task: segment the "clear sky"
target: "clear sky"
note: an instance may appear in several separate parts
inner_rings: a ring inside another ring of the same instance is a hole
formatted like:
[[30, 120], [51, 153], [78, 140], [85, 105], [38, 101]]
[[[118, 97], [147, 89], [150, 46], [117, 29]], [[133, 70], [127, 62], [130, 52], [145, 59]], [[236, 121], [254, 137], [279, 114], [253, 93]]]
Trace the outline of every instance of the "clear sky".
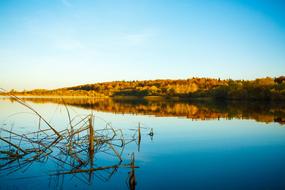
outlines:
[[89, 83], [118, 80], [168, 79], [199, 77], [214, 77], [240, 79], [252, 79], [260, 77], [285, 75], [285, 1], [280, 0], [147, 0], [38, 0], [0, 0], [0, 86], [9, 90], [13, 88], [20, 90], [38, 88], [54, 88]]

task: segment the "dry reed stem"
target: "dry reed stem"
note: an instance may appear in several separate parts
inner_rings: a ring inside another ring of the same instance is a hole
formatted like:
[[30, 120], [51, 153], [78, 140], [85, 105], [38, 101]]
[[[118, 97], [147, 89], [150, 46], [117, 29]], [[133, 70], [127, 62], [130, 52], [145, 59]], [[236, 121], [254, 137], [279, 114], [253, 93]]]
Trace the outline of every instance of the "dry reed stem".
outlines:
[[92, 171], [96, 171], [105, 170], [109, 169], [122, 167], [131, 168], [138, 168], [138, 166], [131, 165], [129, 164], [124, 164], [120, 165], [116, 165], [108, 166], [103, 166], [95, 168], [85, 169], [76, 169], [71, 171], [61, 172], [60, 172], [53, 174], [50, 175], [60, 175], [71, 174], [80, 173], [84, 173]]

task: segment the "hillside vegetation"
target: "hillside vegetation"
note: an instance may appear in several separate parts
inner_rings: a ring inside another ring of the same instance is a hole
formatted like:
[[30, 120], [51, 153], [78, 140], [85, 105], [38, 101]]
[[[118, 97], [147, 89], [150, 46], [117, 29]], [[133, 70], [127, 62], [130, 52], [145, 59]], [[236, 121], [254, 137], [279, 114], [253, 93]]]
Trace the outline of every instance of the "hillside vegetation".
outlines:
[[209, 98], [229, 100], [285, 100], [285, 78], [283, 75], [282, 77], [274, 78], [267, 77], [254, 80], [230, 80], [232, 79], [225, 80], [206, 78], [194, 78], [183, 80], [156, 80], [134, 81], [119, 81], [89, 84], [51, 90], [38, 89], [30, 91], [26, 91], [18, 92], [13, 90], [6, 94], [37, 96], [77, 96], [100, 97], [139, 97], [158, 96], [166, 98], [187, 98], [185, 99], [194, 98]]

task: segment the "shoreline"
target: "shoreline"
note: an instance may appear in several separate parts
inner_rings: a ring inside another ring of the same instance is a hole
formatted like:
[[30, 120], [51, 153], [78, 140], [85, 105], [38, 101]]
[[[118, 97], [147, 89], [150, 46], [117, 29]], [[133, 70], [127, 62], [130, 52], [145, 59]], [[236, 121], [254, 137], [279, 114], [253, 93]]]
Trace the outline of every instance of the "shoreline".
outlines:
[[[104, 100], [111, 99], [121, 101], [119, 100], [126, 101], [134, 101], [138, 100], [143, 101], [158, 101], [189, 102], [237, 102], [252, 103], [256, 102], [265, 103], [274, 103], [274, 104], [278, 103], [285, 104], [285, 101], [279, 100], [275, 100], [253, 99], [216, 99], [212, 97], [188, 97], [190, 98], [173, 96], [174, 97], [166, 96], [108, 96], [104, 97], [88, 96], [67, 96], [53, 95], [55, 96], [45, 95], [15, 95], [19, 98], [24, 99], [89, 99]], [[14, 98], [9, 95], [0, 95], [0, 99], [7, 99]]]

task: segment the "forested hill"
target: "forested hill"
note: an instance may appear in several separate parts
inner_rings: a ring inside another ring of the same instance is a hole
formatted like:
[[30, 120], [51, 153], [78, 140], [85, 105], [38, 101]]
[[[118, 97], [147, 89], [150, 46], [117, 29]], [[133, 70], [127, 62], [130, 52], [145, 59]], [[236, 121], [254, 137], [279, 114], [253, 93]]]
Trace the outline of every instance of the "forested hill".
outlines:
[[183, 80], [156, 80], [134, 81], [119, 81], [89, 84], [65, 88], [51, 90], [37, 89], [30, 91], [26, 91], [18, 92], [13, 90], [6, 94], [37, 96], [78, 96], [101, 97], [116, 97], [133, 96], [137, 97], [158, 96], [168, 98], [207, 98], [224, 99], [247, 100], [285, 100], [285, 78], [283, 75], [282, 77], [272, 78], [269, 77], [252, 80], [224, 80], [208, 78], [194, 78]]

